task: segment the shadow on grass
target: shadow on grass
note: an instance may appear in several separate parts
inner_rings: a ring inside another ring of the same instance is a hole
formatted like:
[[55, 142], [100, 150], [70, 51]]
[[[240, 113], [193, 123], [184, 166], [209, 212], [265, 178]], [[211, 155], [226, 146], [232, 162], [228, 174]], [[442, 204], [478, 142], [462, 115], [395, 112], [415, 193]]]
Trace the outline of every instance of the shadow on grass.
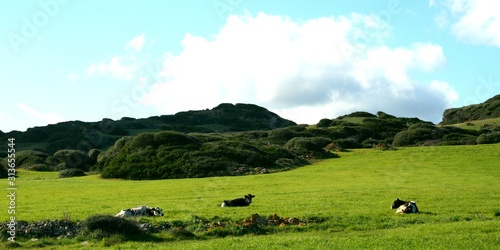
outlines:
[[431, 212], [423, 212], [421, 211], [417, 214], [431, 215], [439, 215], [437, 213]]

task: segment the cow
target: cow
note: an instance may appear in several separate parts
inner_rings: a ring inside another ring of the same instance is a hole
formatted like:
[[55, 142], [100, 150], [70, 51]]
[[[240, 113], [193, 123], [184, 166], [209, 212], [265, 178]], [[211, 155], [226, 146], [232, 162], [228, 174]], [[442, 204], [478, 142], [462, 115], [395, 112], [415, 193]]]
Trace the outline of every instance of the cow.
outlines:
[[419, 211], [415, 202], [416, 201], [411, 201], [407, 202], [399, 199], [398, 197], [393, 203], [391, 206], [391, 209], [396, 209], [397, 207], [396, 213], [400, 214], [407, 213], [418, 213]]
[[224, 200], [221, 204], [220, 206], [222, 207], [231, 206], [249, 206], [252, 201], [252, 197], [253, 199], [255, 196], [251, 194], [247, 194], [249, 195], [245, 195], [244, 198], [239, 198], [231, 200]]
[[148, 216], [164, 216], [162, 209], [159, 207], [153, 208], [145, 206], [140, 206], [138, 207], [121, 210], [117, 215], [116, 213], [115, 217], [119, 217], [123, 218], [127, 217]]

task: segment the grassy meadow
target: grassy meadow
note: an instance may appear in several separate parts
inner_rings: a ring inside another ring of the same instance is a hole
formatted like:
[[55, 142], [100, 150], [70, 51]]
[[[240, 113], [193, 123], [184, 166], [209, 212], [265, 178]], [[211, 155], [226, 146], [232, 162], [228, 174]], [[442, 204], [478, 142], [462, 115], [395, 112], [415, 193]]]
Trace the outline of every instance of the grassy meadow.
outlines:
[[488, 119], [478, 120], [461, 123], [449, 125], [444, 125], [447, 126], [451, 126], [461, 128], [463, 129], [476, 130], [476, 131], [481, 129], [485, 127], [486, 126], [500, 126], [500, 118], [492, 118]]
[[[163, 233], [157, 234], [157, 242], [117, 242], [113, 245], [112, 240], [92, 241], [85, 245], [77, 239], [40, 239], [34, 243], [26, 239], [17, 239], [22, 246], [34, 246], [58, 249], [108, 249], [109, 244], [117, 249], [225, 249], [231, 247], [254, 249], [281, 249], [285, 247], [296, 249], [396, 249], [496, 249], [500, 244], [500, 145], [422, 147], [402, 148], [392, 151], [361, 149], [338, 153], [340, 158], [325, 160], [311, 165], [280, 173], [235, 177], [214, 177], [210, 178], [143, 181], [105, 180], [96, 175], [64, 179], [57, 178], [58, 173], [20, 171], [16, 182], [18, 189], [16, 195], [16, 219], [30, 221], [49, 219], [83, 220], [93, 214], [116, 214], [122, 209], [140, 205], [159, 206], [164, 210], [165, 216], [151, 221], [189, 221], [195, 216], [210, 218], [216, 216], [238, 220], [247, 218], [256, 213], [266, 216], [276, 214], [282, 217], [318, 218], [323, 222], [309, 224], [305, 226], [289, 226], [278, 229], [272, 234], [184, 239], [176, 239]], [[421, 213], [403, 215], [395, 214], [389, 207], [395, 198], [416, 201]], [[249, 192], [255, 195], [254, 201], [249, 207], [237, 208], [222, 208], [218, 206], [223, 200], [241, 197]], [[3, 198], [0, 203], [7, 211], [8, 199]], [[9, 215], [2, 212], [0, 219], [7, 222]]]

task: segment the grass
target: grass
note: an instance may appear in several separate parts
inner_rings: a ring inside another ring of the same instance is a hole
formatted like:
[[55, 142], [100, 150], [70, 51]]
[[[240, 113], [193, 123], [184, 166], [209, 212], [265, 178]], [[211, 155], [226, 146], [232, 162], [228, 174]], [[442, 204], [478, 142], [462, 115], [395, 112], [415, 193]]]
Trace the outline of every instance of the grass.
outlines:
[[483, 120], [471, 121], [462, 123], [447, 125], [444, 126], [452, 126], [464, 129], [472, 130], [476, 130], [477, 131], [484, 127], [485, 125], [489, 125], [500, 126], [500, 117], [498, 118], [485, 119]]
[[356, 124], [362, 124], [364, 120], [368, 118], [369, 117], [345, 117], [339, 120], [343, 121], [348, 122]]
[[[16, 199], [16, 219], [31, 221], [46, 219], [61, 219], [82, 220], [93, 214], [116, 214], [121, 209], [139, 205], [158, 206], [163, 208], [165, 217], [150, 219], [154, 221], [190, 221], [193, 215], [209, 218], [217, 216], [240, 220], [253, 214], [268, 215], [276, 214], [283, 217], [324, 218], [325, 222], [302, 227], [294, 226], [277, 230], [275, 234], [263, 235], [230, 236], [223, 238], [204, 237], [188, 240], [180, 240], [165, 234], [156, 235], [160, 242], [123, 242], [111, 239], [88, 243], [92, 249], [111, 245], [125, 249], [205, 249], [224, 248], [243, 245], [250, 249], [280, 249], [287, 245], [297, 249], [339, 248], [392, 249], [397, 247], [426, 249], [468, 249], [472, 248], [493, 249], [500, 244], [500, 210], [498, 202], [500, 198], [500, 169], [498, 163], [500, 156], [500, 144], [493, 145], [424, 147], [404, 148], [393, 151], [365, 149], [339, 153], [340, 158], [327, 160], [286, 172], [252, 176], [146, 181], [103, 180], [96, 175], [58, 180], [57, 173], [44, 173], [21, 171], [16, 183], [18, 187]], [[398, 198], [417, 201], [421, 214], [398, 215], [388, 208], [393, 200]], [[21, 244], [34, 244], [62, 249], [82, 248], [81, 240], [58, 240], [42, 239], [36, 243], [29, 242]], [[249, 193], [256, 195], [251, 206], [242, 208], [221, 208], [217, 205], [223, 200], [240, 197]], [[0, 207], [8, 207], [8, 199], [1, 199]], [[4, 212], [0, 220], [7, 221], [9, 216]]]

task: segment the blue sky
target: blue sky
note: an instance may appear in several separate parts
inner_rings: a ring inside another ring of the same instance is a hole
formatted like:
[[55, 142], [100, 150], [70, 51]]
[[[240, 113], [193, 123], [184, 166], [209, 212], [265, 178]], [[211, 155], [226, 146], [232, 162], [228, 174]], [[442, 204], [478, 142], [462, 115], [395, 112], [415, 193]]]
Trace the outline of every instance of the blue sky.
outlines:
[[429, 1], [391, 0], [369, 1], [273, 1], [266, 0], [102, 1], [41, 0], [33, 1], [0, 1], [0, 81], [2, 88], [0, 116], [0, 130], [6, 132], [71, 120], [98, 121], [104, 118], [119, 119], [124, 116], [138, 118], [216, 107], [221, 102], [238, 103], [252, 103], [263, 106], [285, 118], [301, 123], [315, 124], [322, 118], [334, 118], [354, 111], [385, 112], [398, 116], [415, 117], [438, 123], [444, 109], [482, 102], [500, 92], [500, 15], [494, 1], [459, 0]]

